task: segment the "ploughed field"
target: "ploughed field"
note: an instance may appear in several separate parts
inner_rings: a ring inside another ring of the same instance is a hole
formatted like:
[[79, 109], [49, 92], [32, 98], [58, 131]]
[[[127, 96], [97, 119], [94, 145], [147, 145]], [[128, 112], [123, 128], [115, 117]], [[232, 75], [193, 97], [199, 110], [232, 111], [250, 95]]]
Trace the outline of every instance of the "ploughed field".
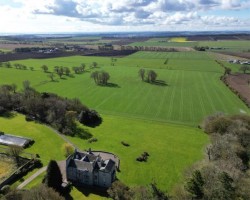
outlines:
[[[167, 122], [171, 122], [196, 126], [208, 115], [218, 112], [223, 112], [229, 114], [249, 113], [249, 110], [238, 97], [229, 90], [219, 79], [223, 73], [223, 69], [205, 52], [138, 52], [127, 57], [119, 58], [114, 62], [115, 66], [111, 66], [111, 59], [106, 57], [94, 57], [78, 56], [49, 59], [31, 59], [27, 60], [13, 61], [12, 64], [17, 63], [23, 64], [29, 67], [34, 67], [35, 71], [27, 70], [18, 70], [14, 68], [0, 68], [0, 83], [16, 83], [21, 90], [22, 86], [22, 81], [29, 80], [34, 88], [40, 91], [53, 92], [66, 97], [73, 98], [80, 98], [83, 103], [90, 107], [95, 109], [102, 114], [106, 114], [123, 116]], [[73, 76], [69, 77], [64, 75], [61, 80], [57, 75], [54, 82], [50, 81], [48, 74], [42, 71], [41, 65], [45, 64], [49, 66], [49, 71], [52, 72], [55, 66], [62, 66], [69, 67], [78, 66], [82, 63], [86, 63], [86, 71], [82, 74], [74, 74], [71, 69]], [[90, 77], [92, 71], [105, 70], [110, 74], [109, 87], [101, 86], [97, 86], [94, 81]], [[139, 68], [152, 69], [158, 74], [157, 83], [151, 84], [142, 81], [138, 74]], [[92, 62], [97, 62], [98, 66], [94, 69], [89, 67]]]

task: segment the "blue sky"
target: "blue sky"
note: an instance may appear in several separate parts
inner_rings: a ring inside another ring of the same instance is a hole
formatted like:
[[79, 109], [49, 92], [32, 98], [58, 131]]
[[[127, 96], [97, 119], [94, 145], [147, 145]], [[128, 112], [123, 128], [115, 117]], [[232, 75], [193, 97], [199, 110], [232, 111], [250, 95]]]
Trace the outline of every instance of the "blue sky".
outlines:
[[224, 30], [246, 30], [250, 31], [250, 0], [0, 0], [0, 33], [27, 33], [70, 32], [91, 32], [150, 31], [201, 31]]

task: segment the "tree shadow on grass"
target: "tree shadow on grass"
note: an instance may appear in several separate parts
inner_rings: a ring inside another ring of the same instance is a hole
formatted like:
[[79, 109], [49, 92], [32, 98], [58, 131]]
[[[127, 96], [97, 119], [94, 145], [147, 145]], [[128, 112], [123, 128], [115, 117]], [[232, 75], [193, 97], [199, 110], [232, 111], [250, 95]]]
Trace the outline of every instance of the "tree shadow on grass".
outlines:
[[115, 88], [119, 88], [121, 87], [117, 84], [113, 83], [108, 83], [106, 84], [102, 84], [99, 86], [106, 87]]
[[100, 66], [96, 66], [96, 67], [91, 66], [90, 68], [89, 66], [89, 70], [92, 70], [102, 68]]
[[75, 78], [75, 75], [74, 74], [70, 74], [66, 77]]
[[74, 131], [76, 137], [78, 137], [85, 140], [92, 138], [93, 135], [87, 130], [80, 127], [77, 127]]
[[151, 84], [161, 86], [169, 86], [165, 81], [161, 80], [156, 80], [153, 82], [151, 82]]
[[1, 117], [5, 118], [10, 119], [14, 118], [17, 114], [14, 112], [7, 111], [2, 114], [0, 114], [0, 118]]
[[98, 195], [99, 196], [108, 198], [109, 194], [108, 196], [107, 189], [103, 188], [87, 186], [75, 186], [75, 189], [82, 193], [84, 196], [88, 197], [92, 194]]
[[57, 83], [60, 81], [57, 79], [54, 80], [52, 80], [49, 82]]

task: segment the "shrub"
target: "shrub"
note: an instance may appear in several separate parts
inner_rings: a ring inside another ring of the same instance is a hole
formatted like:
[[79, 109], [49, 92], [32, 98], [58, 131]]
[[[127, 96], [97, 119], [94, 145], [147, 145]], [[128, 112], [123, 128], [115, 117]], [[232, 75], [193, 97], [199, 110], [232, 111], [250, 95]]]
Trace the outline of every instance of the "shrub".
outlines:
[[10, 189], [10, 185], [6, 185], [2, 187], [0, 191], [2, 194], [8, 194], [6, 193], [10, 192], [11, 188]]
[[229, 128], [232, 124], [233, 121], [229, 118], [223, 115], [225, 114], [222, 113], [216, 113], [216, 114], [209, 116], [204, 120], [203, 124], [203, 128], [206, 133], [216, 133], [223, 134], [227, 132]]
[[130, 146], [129, 144], [123, 141], [122, 140], [121, 144], [127, 147]]
[[41, 168], [43, 165], [40, 159], [34, 159], [34, 167], [37, 168]]
[[129, 187], [124, 184], [123, 183], [119, 181], [114, 181], [116, 182], [113, 182], [111, 187], [107, 190], [107, 192], [109, 195], [109, 197], [115, 200], [127, 200], [132, 199], [132, 194]]
[[25, 118], [25, 120], [29, 122], [30, 121], [34, 121], [35, 117], [28, 115], [26, 115]]
[[81, 123], [87, 126], [93, 127], [97, 126], [101, 124], [102, 120], [101, 116], [94, 110], [84, 110], [83, 112], [82, 110], [78, 118], [80, 123]]
[[67, 127], [63, 129], [62, 132], [64, 135], [74, 136], [74, 134], [72, 130], [69, 128]]
[[148, 158], [149, 154], [146, 152], [144, 152], [140, 155], [142, 156], [137, 157], [136, 160], [140, 162], [146, 162]]
[[67, 157], [72, 154], [73, 154], [74, 150], [74, 148], [71, 144], [67, 143], [64, 143], [62, 147], [63, 153], [64, 151], [64, 156]]
[[2, 115], [6, 113], [7, 111], [4, 107], [0, 106], [0, 115]]
[[218, 133], [223, 134], [227, 132], [228, 128], [232, 123], [233, 122], [229, 119], [225, 117], [221, 117], [217, 118], [213, 120], [209, 123], [207, 125], [205, 128], [205, 132], [210, 133]]
[[96, 138], [92, 138], [88, 140], [89, 143], [96, 142], [99, 140]]

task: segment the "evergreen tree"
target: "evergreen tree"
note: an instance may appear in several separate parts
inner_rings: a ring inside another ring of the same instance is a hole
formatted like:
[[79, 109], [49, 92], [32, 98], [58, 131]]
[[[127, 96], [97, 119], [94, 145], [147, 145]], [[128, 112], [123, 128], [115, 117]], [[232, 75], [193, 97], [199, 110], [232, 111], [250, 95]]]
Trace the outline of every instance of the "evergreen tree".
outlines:
[[62, 175], [60, 171], [60, 169], [56, 161], [55, 160], [51, 160], [48, 165], [47, 169], [47, 173], [44, 180], [44, 184], [48, 187], [52, 188], [56, 191], [60, 193], [62, 192]]
[[204, 195], [203, 189], [204, 181], [201, 174], [199, 170], [195, 170], [192, 176], [192, 177], [187, 183], [185, 187], [186, 190], [190, 193], [191, 193], [194, 198], [201, 199]]
[[220, 183], [221, 181], [222, 186], [221, 190], [222, 196], [224, 199], [234, 199], [235, 189], [233, 185], [233, 181], [234, 182], [232, 178], [225, 172], [223, 172], [219, 177]]

